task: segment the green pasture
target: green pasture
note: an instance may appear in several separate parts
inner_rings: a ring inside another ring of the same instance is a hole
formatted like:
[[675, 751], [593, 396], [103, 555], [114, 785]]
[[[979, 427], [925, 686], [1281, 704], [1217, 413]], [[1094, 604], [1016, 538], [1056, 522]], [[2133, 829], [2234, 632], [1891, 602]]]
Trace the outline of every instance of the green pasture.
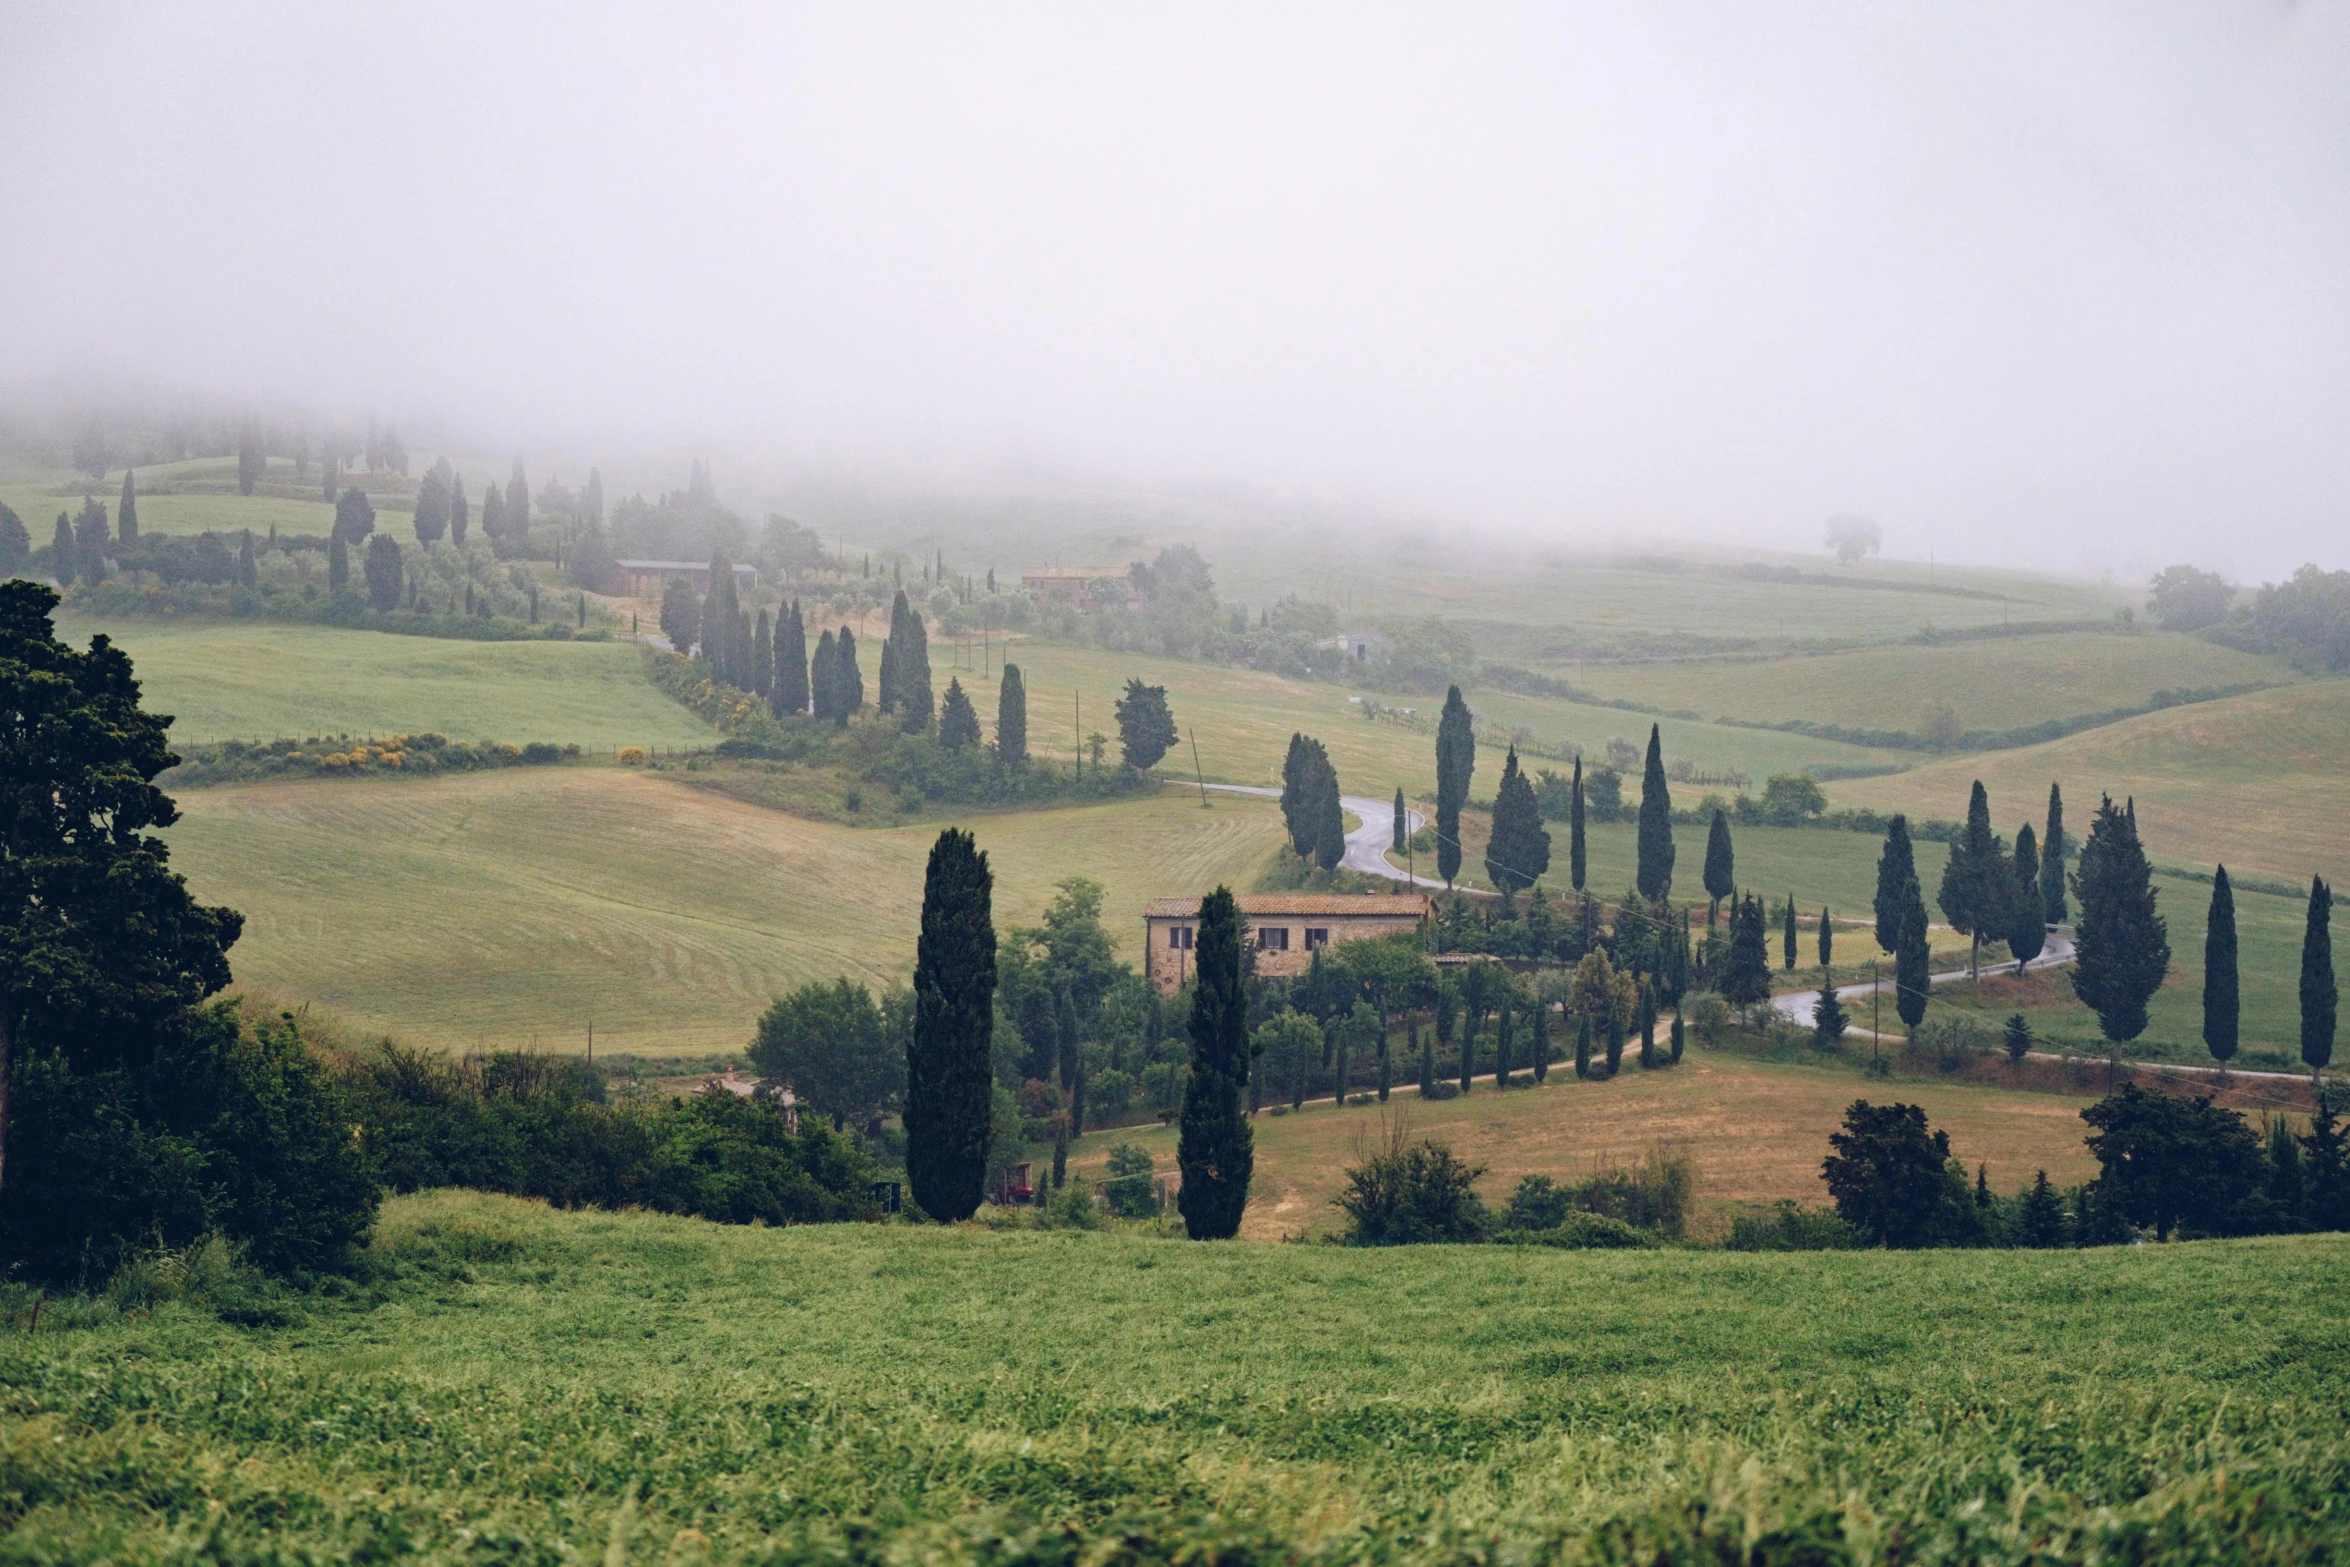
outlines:
[[2313, 873], [2350, 886], [2350, 706], [2350, 680], [2332, 678], [2152, 713], [2037, 746], [1942, 760], [1899, 775], [1843, 780], [1826, 786], [1832, 801], [1948, 818], [1960, 815], [1972, 779], [1985, 781], [1998, 829], [2011, 835], [2022, 820], [2042, 821], [2050, 780], [2062, 783], [2070, 832], [2084, 835], [2101, 792], [2135, 800], [2141, 836], [2155, 861], [2209, 868], [2214, 864], [2305, 884]]
[[[910, 975], [926, 855], [941, 823], [867, 830], [807, 820], [689, 787], [672, 774], [572, 765], [411, 780], [325, 780], [225, 786], [181, 793], [182, 820], [167, 832], [175, 863], [199, 898], [244, 910], [248, 923], [231, 959], [240, 982], [330, 1006], [361, 1028], [450, 1049], [583, 1048], [592, 1017], [599, 1047], [666, 1055], [738, 1048], [773, 997], [804, 981], [848, 975], [879, 985]], [[1272, 803], [1226, 796], [1209, 809], [1173, 790], [1137, 801], [972, 818], [995, 869], [998, 928], [1037, 918], [1061, 878], [1088, 875], [1106, 885], [1105, 920], [1129, 961], [1139, 960], [1141, 904], [1160, 893], [1251, 885], [1282, 832]]]
[[[1039, 756], [1067, 758], [1079, 730], [1116, 735], [1113, 707], [1129, 677], [1164, 686], [1185, 742], [1160, 765], [1170, 777], [1191, 771], [1193, 736], [1208, 781], [1277, 785], [1290, 734], [1301, 730], [1325, 742], [1346, 791], [1387, 796], [1399, 783], [1415, 796], [1434, 789], [1434, 726], [1442, 698], [1370, 695], [1381, 708], [1413, 708], [1413, 715], [1366, 719], [1362, 692], [1243, 668], [1019, 641], [1009, 646], [1028, 691], [1030, 748]], [[1882, 766], [1891, 754], [1788, 734], [1668, 720], [1663, 725], [1667, 756], [1686, 757], [1705, 772], [1745, 771], [1758, 787], [1769, 773], [1821, 766]], [[1611, 737], [1645, 743], [1650, 720], [1643, 715], [1550, 699], [1473, 690], [1465, 695], [1482, 726], [1526, 730], [1534, 743], [1550, 751], [1576, 743], [1597, 757]], [[931, 645], [935, 683], [942, 689], [950, 675], [965, 678], [991, 734], [1003, 644], [988, 653], [942, 641]], [[1481, 742], [1472, 793], [1489, 799], [1503, 766], [1505, 743]], [[1570, 764], [1537, 755], [1527, 765], [1565, 770]]]
[[130, 653], [149, 709], [175, 715], [172, 737], [182, 742], [437, 731], [457, 739], [568, 743], [604, 750], [629, 745], [706, 749], [720, 737], [643, 678], [640, 650], [624, 642], [463, 642], [269, 621], [186, 622], [138, 618], [109, 623], [68, 615], [59, 617], [58, 636], [79, 645], [103, 630]]
[[1949, 704], [1963, 730], [2011, 730], [2050, 720], [2147, 705], [2157, 691], [2272, 683], [2297, 678], [2288, 664], [2179, 634], [2086, 632], [1934, 644], [1900, 644], [1809, 656], [1588, 665], [1586, 687], [1601, 696], [1754, 721], [1806, 720], [1854, 728], [1920, 730], [1930, 704]]
[[2350, 1545], [2349, 1331], [2335, 1305], [2350, 1288], [2350, 1240], [2335, 1236], [2044, 1253], [1574, 1253], [1496, 1248], [1350, 1249], [1185, 1242], [1139, 1235], [865, 1226], [748, 1230], [647, 1214], [563, 1213], [509, 1199], [442, 1192], [388, 1205], [360, 1284], [298, 1302], [280, 1326], [230, 1327], [197, 1307], [52, 1309], [39, 1332], [0, 1336], [0, 1529], [21, 1561], [256, 1560], [1026, 1562], [1720, 1562], [2332, 1560]]

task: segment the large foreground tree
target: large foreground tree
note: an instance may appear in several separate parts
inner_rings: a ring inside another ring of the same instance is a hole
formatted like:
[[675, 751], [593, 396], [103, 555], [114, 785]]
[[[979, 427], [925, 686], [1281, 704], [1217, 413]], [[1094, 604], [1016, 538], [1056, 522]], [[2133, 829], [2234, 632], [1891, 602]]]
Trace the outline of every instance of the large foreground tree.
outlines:
[[1242, 978], [1240, 914], [1232, 894], [1221, 885], [1201, 903], [1195, 954], [1197, 978], [1190, 1021], [1191, 1069], [1182, 1104], [1178, 1154], [1181, 1183], [1177, 1203], [1192, 1239], [1224, 1239], [1237, 1234], [1253, 1170], [1253, 1137], [1245, 1101], [1250, 1052], [1246, 996]]
[[19, 579], [0, 584], [0, 1183], [4, 1180], [11, 1072], [35, 1054], [54, 1055], [75, 1073], [144, 1066], [190, 1006], [230, 982], [227, 952], [241, 931], [241, 914], [197, 903], [168, 864], [167, 846], [149, 832], [178, 820], [174, 803], [152, 780], [179, 761], [164, 742], [169, 718], [142, 711], [130, 661], [101, 634], [81, 653], [53, 638], [50, 617], [59, 597], [48, 587]]
[[934, 1219], [949, 1223], [969, 1218], [981, 1202], [991, 1140], [993, 1103], [992, 1031], [997, 970], [996, 936], [992, 923], [992, 878], [987, 858], [968, 831], [948, 828], [936, 840], [928, 860], [914, 981], [916, 1022], [908, 1050], [904, 1116], [909, 1180], [916, 1203]]

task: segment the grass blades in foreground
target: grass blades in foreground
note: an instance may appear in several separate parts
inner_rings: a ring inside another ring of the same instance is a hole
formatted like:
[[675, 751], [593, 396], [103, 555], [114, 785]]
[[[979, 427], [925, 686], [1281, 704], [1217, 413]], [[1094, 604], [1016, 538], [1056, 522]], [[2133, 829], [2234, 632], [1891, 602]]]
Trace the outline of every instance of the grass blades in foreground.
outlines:
[[257, 1560], [1015, 1562], [1725, 1562], [2321, 1560], [2350, 1546], [2350, 1333], [2335, 1305], [2350, 1286], [2350, 1240], [2331, 1236], [2058, 1253], [1648, 1254], [1433, 1248], [1389, 1252], [892, 1226], [758, 1231], [638, 1214], [559, 1214], [508, 1199], [429, 1193], [386, 1208], [369, 1288], [310, 1304], [285, 1328], [232, 1329], [185, 1305], [0, 1339], [0, 1522], [12, 1560]]

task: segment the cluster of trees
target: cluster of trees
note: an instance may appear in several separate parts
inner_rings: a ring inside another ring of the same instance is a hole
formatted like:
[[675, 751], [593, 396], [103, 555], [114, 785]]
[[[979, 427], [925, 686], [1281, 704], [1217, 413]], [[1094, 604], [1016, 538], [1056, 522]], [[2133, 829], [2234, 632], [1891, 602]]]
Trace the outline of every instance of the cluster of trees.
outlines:
[[2043, 1172], [2013, 1197], [1995, 1197], [1982, 1167], [1972, 1176], [1917, 1105], [1854, 1102], [1821, 1170], [1838, 1215], [1857, 1243], [1885, 1247], [2004, 1245], [2038, 1248], [2126, 1243], [2147, 1232], [2156, 1239], [2350, 1229], [2350, 1134], [2336, 1093], [2320, 1093], [2308, 1133], [2296, 1136], [2282, 1117], [2270, 1117], [2260, 1130], [2206, 1096], [2189, 1097], [2148, 1091], [2132, 1083], [2081, 1112], [2100, 1174], [2083, 1187], [2060, 1193]]
[[1284, 763], [1279, 803], [1291, 848], [1300, 858], [1317, 864], [1325, 871], [1334, 870], [1343, 858], [1345, 846], [1344, 820], [1338, 779], [1323, 742], [1293, 731]]
[[2350, 668], [2350, 571], [2327, 571], [2306, 563], [2284, 582], [2262, 585], [2246, 599], [2220, 575], [2181, 564], [2165, 569], [2151, 580], [2148, 613], [2163, 629], [2205, 633], [2228, 645], [2284, 655], [2310, 666], [2334, 670]]

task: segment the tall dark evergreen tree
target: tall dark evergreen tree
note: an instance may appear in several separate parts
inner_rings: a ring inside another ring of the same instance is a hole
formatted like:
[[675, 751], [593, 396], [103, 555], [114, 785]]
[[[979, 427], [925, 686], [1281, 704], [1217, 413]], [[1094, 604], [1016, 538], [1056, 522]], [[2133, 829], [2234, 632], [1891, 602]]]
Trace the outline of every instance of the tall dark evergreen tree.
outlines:
[[531, 493], [525, 478], [522, 462], [517, 457], [503, 495], [505, 531], [506, 536], [518, 539], [528, 536], [531, 516]]
[[1815, 1010], [1814, 1038], [1822, 1048], [1830, 1048], [1839, 1042], [1850, 1027], [1849, 1018], [1837, 993], [1833, 973], [1824, 975], [1822, 989]]
[[2237, 930], [2231, 883], [2223, 864], [2216, 869], [2208, 916], [2204, 960], [2203, 1037], [2211, 1057], [2225, 1065], [2237, 1053], [2239, 1042], [2240, 1005]]
[[1771, 994], [1765, 912], [1759, 897], [1751, 894], [1733, 904], [1727, 960], [1719, 980], [1719, 993], [1734, 1006], [1752, 1007], [1767, 1001]]
[[1530, 1050], [1532, 1071], [1537, 1084], [1545, 1083], [1550, 1062], [1550, 1050], [1548, 1030], [1548, 1018], [1551, 1003], [1537, 993], [1531, 1007], [1531, 1033]]
[[2075, 962], [2070, 980], [2077, 997], [2097, 1013], [2104, 1036], [2118, 1044], [2137, 1038], [2147, 1025], [2147, 1003], [2163, 982], [2170, 961], [2166, 923], [2157, 912], [2157, 894], [2151, 883], [2151, 871], [2139, 840], [2133, 810], [2119, 809], [2106, 796], [2101, 802], [2071, 882], [2079, 905]]
[[1798, 920], [1794, 898], [1790, 892], [1784, 904], [1782, 918], [1783, 968], [1791, 971], [1796, 964], [1799, 942]]
[[330, 536], [328, 555], [328, 585], [331, 593], [340, 593], [347, 587], [349, 576], [349, 549], [344, 536], [338, 531]]
[[2066, 879], [2064, 868], [2068, 846], [2063, 827], [2063, 809], [2059, 784], [2051, 782], [2045, 834], [2041, 841], [2040, 887], [2046, 925], [2061, 925], [2067, 920]]
[[4, 503], [0, 503], [0, 581], [15, 575], [25, 567], [31, 552], [31, 536], [21, 517]]
[[51, 570], [60, 586], [72, 586], [76, 579], [76, 549], [71, 518], [61, 510], [57, 517], [51, 547]]
[[1220, 886], [1202, 902], [1194, 950], [1196, 981], [1190, 1024], [1191, 1069], [1184, 1091], [1178, 1147], [1181, 1186], [1177, 1203], [1194, 1240], [1232, 1238], [1238, 1231], [1253, 1171], [1253, 1133], [1244, 1107], [1250, 1057], [1246, 996], [1242, 981], [1240, 915], [1230, 890]]
[[375, 511], [364, 490], [355, 487], [344, 491], [336, 506], [332, 532], [350, 545], [360, 544], [373, 532], [376, 521]]
[[1344, 816], [1336, 770], [1317, 741], [1314, 750], [1318, 765], [1315, 775], [1310, 810], [1313, 838], [1313, 858], [1324, 872], [1333, 871], [1343, 859], [1345, 850]]
[[1721, 901], [1734, 893], [1736, 886], [1734, 848], [1726, 811], [1717, 807], [1710, 822], [1703, 872], [1703, 885], [1709, 897], [1709, 927], [1715, 922]]
[[1123, 765], [1132, 771], [1147, 772], [1160, 762], [1180, 736], [1168, 702], [1165, 687], [1147, 685], [1138, 678], [1129, 678], [1114, 708]]
[[799, 601], [793, 600], [786, 608], [775, 629], [773, 687], [770, 704], [777, 716], [800, 715], [807, 711], [810, 692], [808, 654], [803, 617]]
[[768, 610], [761, 608], [757, 613], [752, 642], [752, 689], [761, 696], [770, 696], [773, 685], [773, 630]]
[[101, 582], [107, 574], [110, 537], [105, 506], [86, 496], [75, 524], [75, 538], [78, 572], [85, 583]]
[[2028, 821], [2018, 829], [2013, 866], [2014, 881], [2010, 889], [2011, 906], [2006, 938], [2020, 977], [2027, 965], [2041, 954], [2046, 942], [2046, 927], [2039, 885], [2040, 861], [2034, 830]]
[[746, 684], [741, 672], [736, 669], [732, 634], [739, 603], [732, 562], [723, 551], [713, 556], [709, 569], [709, 585], [703, 601], [704, 655], [710, 662], [712, 675], [717, 681], [740, 688]]
[[1985, 938], [2004, 939], [2013, 923], [2013, 871], [2004, 847], [1992, 831], [1986, 792], [1979, 779], [1972, 786], [1963, 833], [1949, 845], [1948, 857], [1938, 891], [1938, 903], [1953, 928], [1970, 937], [1970, 975], [1979, 975], [1979, 951]]
[[504, 497], [498, 485], [492, 481], [486, 486], [481, 509], [481, 529], [484, 535], [493, 545], [504, 537], [506, 532]]
[[1438, 870], [1450, 889], [1461, 865], [1460, 814], [1467, 802], [1474, 769], [1475, 745], [1473, 718], [1457, 685], [1449, 686], [1436, 737]]
[[1507, 899], [1536, 882], [1549, 866], [1551, 840], [1543, 825], [1539, 802], [1532, 785], [1521, 769], [1514, 745], [1507, 750], [1504, 772], [1497, 788], [1485, 866], [1494, 885]]
[[852, 630], [844, 624], [836, 636], [833, 669], [835, 688], [835, 723], [842, 727], [863, 708], [865, 695], [862, 675], [858, 665], [856, 641]]
[[1896, 1011], [1902, 1022], [1913, 1030], [1922, 1021], [1930, 995], [1931, 971], [1927, 931], [1927, 918], [1921, 889], [1914, 874], [1906, 880], [1895, 901], [1897, 933], [1894, 949]]
[[261, 431], [258, 421], [247, 419], [240, 425], [238, 449], [238, 485], [240, 494], [250, 496], [266, 471], [266, 457], [263, 449]]
[[836, 640], [831, 630], [824, 630], [820, 636], [810, 664], [810, 680], [812, 700], [812, 715], [815, 719], [845, 723], [845, 716], [838, 712], [839, 686], [836, 671], [837, 657]]
[[1000, 764], [1007, 767], [1024, 766], [1028, 758], [1025, 688], [1021, 672], [1017, 665], [1005, 664], [1001, 678], [996, 736], [997, 756]]
[[470, 525], [470, 510], [463, 484], [462, 474], [452, 473], [449, 487], [449, 535], [454, 545], [461, 549], [465, 546]]
[[1279, 806], [1292, 849], [1302, 857], [1310, 853], [1311, 838], [1307, 829], [1309, 789], [1312, 776], [1307, 737], [1294, 730], [1284, 759]]
[[1878, 864], [1874, 909], [1876, 942], [1883, 951], [1894, 954], [1900, 947], [1903, 915], [1903, 895], [1905, 884], [1915, 878], [1914, 854], [1905, 815], [1896, 814], [1890, 821]]
[[951, 677], [939, 716], [938, 743], [943, 750], [953, 752], [977, 745], [980, 737], [979, 723], [973, 705], [957, 679]]
[[1570, 801], [1570, 878], [1573, 889], [1579, 892], [1585, 889], [1588, 865], [1586, 829], [1586, 812], [1583, 785], [1581, 756], [1579, 750], [1575, 759]]
[[992, 878], [987, 858], [968, 831], [950, 828], [941, 833], [929, 856], [913, 987], [916, 1013], [908, 1053], [904, 1123], [907, 1134], [907, 1171], [915, 1202], [934, 1219], [953, 1223], [970, 1217], [982, 1200], [993, 1122], [992, 1032], [997, 971], [996, 938], [992, 923]]
[[1660, 727], [1653, 724], [1644, 769], [1642, 799], [1638, 821], [1636, 885], [1642, 896], [1653, 902], [1664, 898], [1670, 890], [1676, 852], [1672, 837], [1671, 804], [1662, 757]]
[[1393, 804], [1391, 827], [1391, 848], [1394, 853], [1401, 854], [1406, 852], [1407, 844], [1409, 815], [1403, 788], [1399, 785], [1396, 790]]
[[139, 532], [133, 471], [126, 468], [116, 516], [117, 539], [126, 546], [138, 540]]
[[901, 591], [897, 596], [892, 610], [903, 609], [902, 622], [892, 630], [899, 643], [895, 661], [896, 698], [901, 730], [917, 734], [927, 729], [932, 721], [935, 703], [925, 621], [920, 610], [910, 605]]
[[888, 637], [883, 643], [878, 670], [876, 690], [876, 712], [882, 714], [894, 713], [897, 704], [896, 689], [896, 637]]
[[2331, 889], [2322, 878], [2313, 877], [2306, 917], [2299, 988], [2301, 1057], [2315, 1076], [2330, 1064], [2336, 1030], [2338, 994], [2331, 953], [2330, 929]]
[[256, 554], [252, 532], [248, 529], [243, 531], [240, 549], [237, 582], [248, 589], [258, 587], [258, 574]]
[[1823, 968], [1829, 967], [1833, 960], [1833, 927], [1829, 909], [1823, 906], [1817, 923], [1817, 945], [1819, 961]]

